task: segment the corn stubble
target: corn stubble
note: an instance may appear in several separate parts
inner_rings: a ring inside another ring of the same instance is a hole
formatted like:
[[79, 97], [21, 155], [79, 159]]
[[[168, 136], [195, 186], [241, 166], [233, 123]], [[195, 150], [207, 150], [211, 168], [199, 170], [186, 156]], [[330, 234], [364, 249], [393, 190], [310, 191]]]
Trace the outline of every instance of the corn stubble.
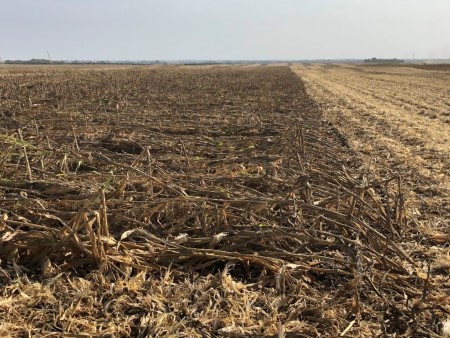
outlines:
[[438, 276], [417, 250], [415, 239], [416, 228], [409, 222], [401, 178], [395, 173], [385, 176], [361, 170], [359, 155], [346, 146], [335, 129], [322, 121], [316, 103], [307, 96], [302, 81], [287, 67], [226, 67], [151, 67], [115, 69], [87, 68], [27, 69], [28, 73], [8, 73], [1, 76], [0, 238], [0, 333], [11, 336], [124, 337], [278, 337], [365, 336], [430, 337], [439, 335], [449, 304], [446, 296], [438, 286]]

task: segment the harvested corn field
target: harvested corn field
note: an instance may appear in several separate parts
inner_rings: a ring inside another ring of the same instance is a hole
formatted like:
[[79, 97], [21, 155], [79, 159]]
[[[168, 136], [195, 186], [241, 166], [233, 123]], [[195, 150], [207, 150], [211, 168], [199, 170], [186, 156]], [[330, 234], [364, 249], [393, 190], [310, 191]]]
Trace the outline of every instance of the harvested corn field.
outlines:
[[437, 337], [449, 311], [448, 259], [442, 248], [430, 251], [417, 223], [408, 216], [405, 185], [394, 168], [371, 170], [365, 166], [365, 160], [330, 123], [322, 121], [320, 106], [308, 96], [300, 78], [287, 66], [218, 67], [46, 68], [9, 72], [7, 67], [0, 78], [0, 145], [1, 149], [0, 168], [0, 269], [0, 332], [5, 336], [186, 337], [413, 337]]
[[351, 147], [365, 159], [365, 167], [377, 171], [392, 171], [400, 173], [409, 189], [410, 213], [414, 220], [424, 225], [423, 232], [439, 230], [447, 233], [444, 237], [449, 239], [450, 211], [450, 65], [414, 65], [402, 66], [370, 65], [297, 65], [293, 67], [305, 82], [309, 95], [319, 102], [325, 119], [333, 123], [350, 143]]

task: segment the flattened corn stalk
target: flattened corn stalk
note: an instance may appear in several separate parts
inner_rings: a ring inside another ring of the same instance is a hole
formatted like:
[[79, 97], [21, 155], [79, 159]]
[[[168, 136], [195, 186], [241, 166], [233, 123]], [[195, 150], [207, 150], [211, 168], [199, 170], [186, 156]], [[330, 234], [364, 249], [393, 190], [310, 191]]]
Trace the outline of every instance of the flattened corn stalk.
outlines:
[[[316, 115], [316, 108], [305, 94], [301, 82], [286, 68], [263, 68], [251, 70], [240, 69], [189, 71], [173, 70], [162, 77], [158, 72], [116, 72], [119, 81], [128, 81], [127, 108], [129, 119], [116, 123], [113, 116], [121, 97], [109, 97], [107, 84], [96, 78], [98, 87], [93, 91], [101, 100], [98, 109], [89, 101], [78, 102], [83, 86], [93, 86], [72, 75], [77, 83], [64, 104], [66, 113], [57, 115], [63, 128], [55, 128], [48, 122], [55, 110], [48, 109], [49, 102], [42, 103], [41, 115], [35, 115], [33, 128], [23, 128], [23, 140], [5, 136], [0, 137], [0, 146], [6, 150], [13, 141], [22, 147], [32, 149], [29, 164], [13, 153], [5, 155], [0, 180], [2, 219], [1, 223], [0, 258], [3, 265], [14, 266], [17, 271], [43, 271], [49, 266], [58, 271], [79, 274], [87, 268], [98, 269], [112, 280], [129, 277], [140, 272], [155, 274], [169, 270], [180, 275], [194, 273], [206, 276], [231, 264], [237, 267], [227, 272], [253, 285], [276, 286], [287, 292], [304, 279], [311, 289], [329, 279], [338, 286], [350, 288], [354, 302], [352, 311], [359, 325], [362, 310], [362, 293], [369, 298], [365, 307], [401, 309], [394, 299], [405, 292], [410, 300], [420, 297], [425, 282], [418, 278], [413, 286], [409, 281], [416, 265], [399, 243], [406, 226], [402, 188], [398, 177], [379, 178], [356, 172], [355, 155], [348, 149], [339, 147], [336, 136]], [[252, 110], [258, 109], [257, 119], [248, 118], [246, 108], [230, 103], [236, 96], [234, 82], [248, 94], [242, 101], [251, 100]], [[209, 94], [214, 83], [205, 74], [219, 76], [223, 89], [216, 97]], [[176, 101], [167, 89], [180, 78], [183, 82]], [[158, 92], [143, 102], [142, 87], [157, 86]], [[341, 317], [336, 325], [346, 332], [351, 328]], [[41, 167], [34, 152], [42, 150]], [[83, 114], [69, 107], [72, 100]], [[60, 171], [62, 152], [66, 170]], [[273, 78], [265, 85], [267, 74]], [[306, 320], [320, 322], [305, 315]], [[45, 131], [38, 127], [47, 124]]]

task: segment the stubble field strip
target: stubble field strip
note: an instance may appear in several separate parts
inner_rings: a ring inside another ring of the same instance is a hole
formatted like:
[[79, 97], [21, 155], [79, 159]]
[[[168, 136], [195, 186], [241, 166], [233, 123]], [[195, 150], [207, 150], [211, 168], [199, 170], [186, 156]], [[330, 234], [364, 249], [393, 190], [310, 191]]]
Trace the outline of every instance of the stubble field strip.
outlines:
[[445, 293], [438, 285], [446, 276], [437, 266], [422, 262], [440, 258], [416, 249], [417, 227], [406, 218], [402, 183], [395, 172], [384, 175], [361, 169], [361, 161], [332, 126], [322, 121], [317, 104], [307, 96], [302, 82], [288, 67], [274, 66], [243, 67], [177, 67], [173, 66], [98, 70], [64, 68], [46, 75], [9, 76], [1, 77], [0, 176], [0, 252], [1, 314], [4, 320], [0, 330], [26, 335], [88, 334], [92, 336], [267, 337], [293, 332], [309, 337], [328, 335], [363, 337], [376, 333], [403, 336], [436, 335], [448, 309]]
[[[344, 74], [327, 74], [327, 78], [331, 78], [334, 81], [355, 90], [363, 95], [370, 96], [377, 100], [386, 101], [400, 109], [432, 119], [440, 119], [444, 122], [448, 121], [448, 116], [450, 105], [448, 82], [450, 81], [450, 71], [440, 84], [432, 73], [425, 77], [421, 74], [412, 76], [400, 75], [402, 80], [398, 81], [391, 80], [396, 77], [392, 73], [367, 75], [357, 71], [350, 72], [345, 72], [345, 80], [341, 76]], [[429, 73], [423, 70], [422, 73]], [[371, 87], [366, 87], [368, 83]]]
[[[440, 244], [445, 243], [449, 236], [448, 232], [450, 215], [449, 167], [450, 169], [448, 116], [449, 66], [425, 66], [415, 69], [416, 65], [406, 66], [328, 65], [297, 65], [294, 69], [306, 83], [307, 92], [319, 102], [325, 118], [333, 123], [348, 140], [352, 147], [361, 154], [366, 168], [382, 172], [394, 170], [402, 174], [411, 217], [420, 226], [423, 236], [436, 239]], [[423, 95], [427, 96], [434, 105], [435, 112], [428, 116], [423, 112], [422, 101]], [[397, 97], [409, 97], [408, 102], [418, 102], [407, 106], [402, 106], [403, 99], [396, 102]], [[385, 92], [389, 100], [383, 100]], [[397, 86], [390, 86], [391, 81]], [[387, 89], [392, 91], [389, 95]]]
[[[327, 118], [334, 122], [334, 115], [339, 124], [339, 116], [345, 116], [344, 120], [351, 121], [350, 125], [356, 129], [361, 128], [359, 134], [371, 138], [371, 142], [361, 142], [361, 138], [355, 137], [356, 142], [366, 148], [366, 152], [378, 144], [389, 151], [401, 161], [420, 173], [440, 187], [444, 194], [448, 194], [449, 185], [448, 174], [450, 162], [450, 127], [446, 120], [429, 118], [421, 115], [421, 108], [411, 106], [405, 107], [401, 101], [383, 100], [384, 96], [379, 94], [379, 87], [371, 82], [373, 80], [358, 76], [362, 71], [354, 71], [352, 67], [349, 75], [346, 68], [343, 72], [339, 67], [329, 68], [314, 66], [299, 71], [311, 89], [311, 95], [315, 95], [319, 101], [323, 103]], [[431, 98], [440, 91], [430, 87], [427, 92]], [[404, 87], [411, 88], [408, 83], [410, 78], [405, 76]], [[406, 91], [405, 90], [393, 90], [391, 96], [395, 97], [399, 91], [404, 92]], [[446, 116], [447, 112], [442, 108], [440, 116]], [[421, 101], [412, 94], [411, 100]], [[362, 67], [370, 70], [374, 67]], [[328, 72], [336, 73], [329, 76]], [[383, 72], [381, 76], [385, 76]]]

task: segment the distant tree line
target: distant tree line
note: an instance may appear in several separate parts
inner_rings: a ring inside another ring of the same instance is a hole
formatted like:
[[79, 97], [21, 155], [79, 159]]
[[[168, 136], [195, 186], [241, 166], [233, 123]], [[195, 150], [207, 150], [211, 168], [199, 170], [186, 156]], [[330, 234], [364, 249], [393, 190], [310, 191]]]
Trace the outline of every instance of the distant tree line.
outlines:
[[[5, 60], [3, 64], [42, 65], [103, 65], [162, 65], [167, 64], [190, 65], [204, 65], [227, 64], [248, 64], [271, 63], [289, 62], [290, 63], [318, 62], [325, 63], [333, 63], [337, 62], [342, 63], [348, 63], [361, 62], [361, 60], [353, 59], [343, 59], [336, 60], [332, 59], [328, 60], [254, 60], [184, 60], [172, 61], [150, 60], [129, 61], [131, 60], [116, 61], [100, 60], [101, 61], [89, 60], [72, 60], [66, 61], [43, 59], [36, 59], [35, 58], [28, 60]], [[362, 60], [365, 63], [404, 63], [404, 60], [395, 58], [391, 59], [381, 59], [373, 57], [374, 58]]]
[[81, 65], [88, 64], [164, 64], [167, 62], [157, 60], [155, 61], [103, 61], [105, 60], [97, 61], [86, 61], [82, 60], [64, 61], [57, 61], [45, 59], [32, 59], [28, 60], [6, 60], [2, 63], [7, 64], [14, 64], [37, 65], [48, 65], [52, 64], [63, 65], [77, 64]]
[[364, 63], [404, 63], [404, 60], [395, 58], [391, 59], [379, 59], [374, 57], [370, 59], [364, 59]]
[[5, 60], [4, 63], [7, 64], [62, 64], [65, 62], [61, 61], [51, 61], [47, 59], [32, 59], [30, 60]]

